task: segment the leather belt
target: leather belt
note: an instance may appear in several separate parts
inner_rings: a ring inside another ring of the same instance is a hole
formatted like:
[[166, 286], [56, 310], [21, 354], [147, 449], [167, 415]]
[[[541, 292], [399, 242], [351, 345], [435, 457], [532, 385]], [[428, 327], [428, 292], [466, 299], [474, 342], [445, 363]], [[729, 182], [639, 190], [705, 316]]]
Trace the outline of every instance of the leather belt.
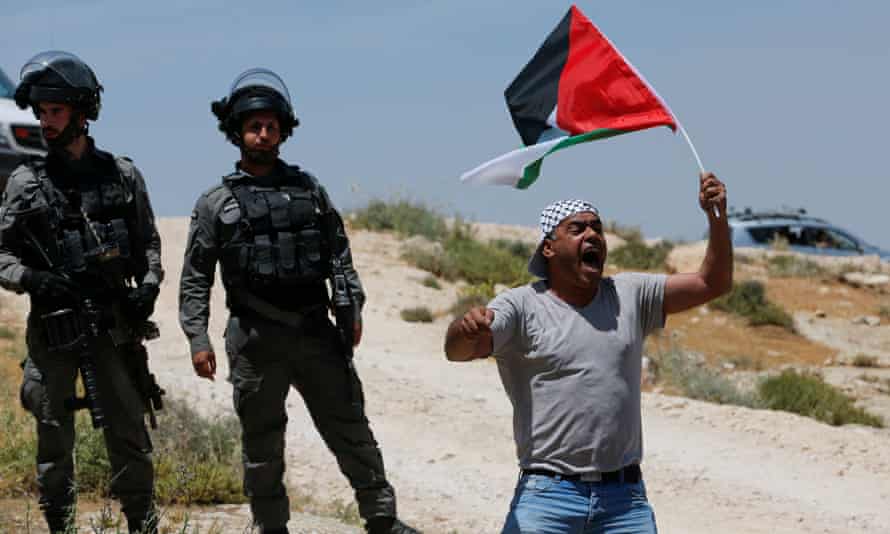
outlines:
[[595, 472], [575, 474], [562, 474], [551, 470], [534, 468], [534, 469], [522, 469], [522, 475], [539, 475], [571, 481], [615, 483], [638, 483], [642, 478], [640, 466], [637, 464], [632, 464], [618, 470], [607, 472]]

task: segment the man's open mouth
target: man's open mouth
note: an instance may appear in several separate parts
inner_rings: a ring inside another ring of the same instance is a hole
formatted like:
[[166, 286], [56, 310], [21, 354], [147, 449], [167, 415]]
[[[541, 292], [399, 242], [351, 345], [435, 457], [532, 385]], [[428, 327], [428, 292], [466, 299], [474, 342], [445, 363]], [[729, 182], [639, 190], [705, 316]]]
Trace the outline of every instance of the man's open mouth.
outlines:
[[600, 267], [600, 251], [594, 248], [590, 248], [583, 251], [581, 255], [581, 260], [583, 264], [594, 267]]

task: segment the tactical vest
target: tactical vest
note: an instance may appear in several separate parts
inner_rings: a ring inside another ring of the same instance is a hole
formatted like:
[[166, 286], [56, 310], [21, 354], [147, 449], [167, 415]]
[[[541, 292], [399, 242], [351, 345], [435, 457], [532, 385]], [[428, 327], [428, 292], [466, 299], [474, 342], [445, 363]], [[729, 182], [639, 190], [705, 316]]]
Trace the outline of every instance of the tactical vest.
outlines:
[[49, 235], [40, 240], [56, 241], [42, 244], [49, 247], [49, 257], [61, 264], [65, 271], [77, 280], [80, 274], [101, 278], [108, 287], [120, 287], [127, 278], [139, 275], [139, 262], [133, 251], [140, 251], [141, 243], [136, 239], [138, 235], [136, 209], [132, 188], [123, 177], [131, 172], [118, 161], [109, 175], [97, 180], [75, 184], [80, 200], [80, 207], [55, 186], [47, 174], [45, 161], [31, 163], [40, 188], [47, 202], [47, 215]]
[[226, 283], [253, 289], [267, 289], [277, 286], [313, 284], [326, 279], [330, 274], [330, 245], [327, 231], [328, 209], [320, 188], [314, 178], [295, 167], [288, 167], [280, 185], [264, 186], [239, 173], [223, 179], [235, 199], [224, 206], [219, 218], [224, 225], [220, 261]]

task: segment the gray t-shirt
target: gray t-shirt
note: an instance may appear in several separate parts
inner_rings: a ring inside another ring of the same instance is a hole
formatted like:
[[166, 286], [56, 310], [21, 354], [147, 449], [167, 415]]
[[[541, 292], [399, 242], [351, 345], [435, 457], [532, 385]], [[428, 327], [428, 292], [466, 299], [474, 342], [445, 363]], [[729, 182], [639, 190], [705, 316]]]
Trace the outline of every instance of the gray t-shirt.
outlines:
[[494, 352], [504, 387], [514, 407], [513, 427], [520, 468], [541, 468], [571, 474], [616, 470], [642, 460], [640, 381], [642, 348], [645, 336], [664, 325], [663, 306], [665, 275], [623, 273], [602, 280], [596, 295], [588, 305], [578, 309], [549, 292], [546, 281], [540, 281], [501, 293], [488, 304], [495, 314], [492, 326]]

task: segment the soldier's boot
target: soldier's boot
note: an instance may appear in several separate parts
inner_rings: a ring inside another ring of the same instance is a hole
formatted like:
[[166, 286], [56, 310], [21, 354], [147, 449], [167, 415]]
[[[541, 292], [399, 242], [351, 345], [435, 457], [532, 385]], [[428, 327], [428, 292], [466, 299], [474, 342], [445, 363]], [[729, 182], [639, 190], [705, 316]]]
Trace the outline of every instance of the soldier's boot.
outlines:
[[137, 513], [133, 514], [132, 510], [127, 510], [131, 513], [125, 515], [127, 519], [129, 534], [158, 534], [158, 530], [159, 516], [154, 506], [150, 506], [147, 512]]
[[409, 526], [397, 519], [392, 517], [383, 517], [380, 516], [371, 518], [367, 521], [365, 527], [368, 534], [421, 534], [420, 531]]
[[128, 520], [128, 528], [130, 534], [158, 534], [158, 527], [156, 521], [152, 520]]
[[64, 534], [67, 530], [68, 525], [67, 514], [63, 515], [54, 515], [49, 513], [45, 513], [45, 517], [50, 534]]
[[44, 509], [44, 515], [50, 534], [63, 534], [70, 531], [70, 527], [75, 524], [74, 510], [73, 505], [67, 505], [63, 506], [56, 506]]

